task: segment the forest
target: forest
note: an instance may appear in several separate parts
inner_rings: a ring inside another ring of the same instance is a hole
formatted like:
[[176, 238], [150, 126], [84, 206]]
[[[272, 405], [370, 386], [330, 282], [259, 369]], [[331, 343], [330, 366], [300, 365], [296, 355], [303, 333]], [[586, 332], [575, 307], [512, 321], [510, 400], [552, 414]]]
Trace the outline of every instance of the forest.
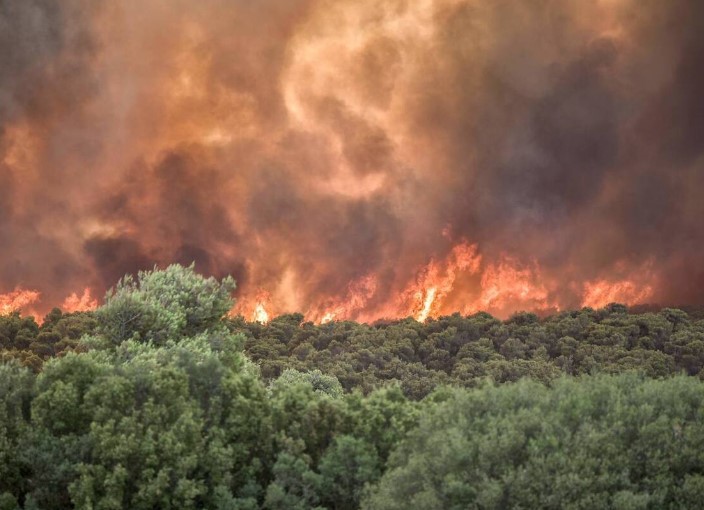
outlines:
[[586, 308], [544, 317], [522, 312], [503, 321], [484, 313], [445, 316], [420, 323], [411, 318], [366, 324], [344, 321], [315, 325], [299, 314], [282, 315], [265, 324], [230, 316], [234, 280], [202, 277], [191, 267], [174, 265], [122, 278], [94, 312], [65, 313], [54, 308], [41, 323], [16, 311], [0, 318], [0, 510], [29, 509], [397, 509], [612, 508], [617, 509], [704, 508], [704, 319], [696, 309], [631, 309], [615, 303], [598, 310]]

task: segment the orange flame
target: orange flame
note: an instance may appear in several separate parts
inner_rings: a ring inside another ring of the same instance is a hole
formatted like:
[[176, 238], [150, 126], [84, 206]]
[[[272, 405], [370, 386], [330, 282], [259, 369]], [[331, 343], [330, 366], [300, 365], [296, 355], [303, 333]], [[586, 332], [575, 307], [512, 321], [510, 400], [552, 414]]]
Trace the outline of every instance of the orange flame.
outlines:
[[229, 314], [232, 316], [241, 315], [252, 322], [258, 322], [262, 324], [268, 323], [270, 319], [271, 301], [271, 297], [269, 293], [259, 288], [253, 299], [243, 298], [239, 299]]
[[0, 294], [0, 315], [5, 315], [13, 312], [22, 310], [31, 305], [39, 301], [40, 297], [40, 292], [33, 290], [28, 290], [17, 288], [13, 291], [6, 294]]
[[373, 275], [368, 275], [348, 285], [346, 298], [337, 302], [329, 303], [321, 309], [308, 314], [314, 322], [326, 323], [335, 320], [342, 320], [351, 318], [355, 313], [364, 309], [369, 301], [375, 294], [377, 290], [377, 278]]
[[266, 310], [263, 303], [257, 303], [253, 315], [253, 321], [258, 322], [264, 324], [269, 321], [269, 315]]
[[629, 304], [646, 302], [653, 294], [653, 287], [649, 285], [640, 286], [631, 280], [610, 281], [601, 279], [585, 283], [582, 305], [584, 307], [601, 308], [611, 303], [616, 302]]
[[648, 260], [636, 270], [629, 270], [628, 265], [623, 262], [616, 264], [616, 268], [621, 274], [622, 278], [600, 278], [585, 282], [583, 286], [582, 307], [601, 308], [613, 302], [628, 304], [645, 303], [654, 296], [655, 278], [653, 271], [654, 261]]
[[478, 246], [464, 241], [454, 247], [446, 259], [442, 263], [433, 260], [419, 272], [415, 284], [408, 287], [402, 294], [402, 300], [406, 301], [411, 303], [405, 314], [414, 316], [420, 322], [439, 315], [444, 300], [454, 288], [459, 273], [472, 274], [478, 272], [482, 259], [478, 252]]
[[549, 301], [549, 292], [541, 275], [539, 266], [536, 261], [529, 265], [522, 265], [515, 259], [508, 257], [504, 257], [497, 263], [488, 265], [482, 276], [481, 283], [481, 294], [479, 299], [469, 307], [468, 311], [474, 312], [487, 309], [504, 311], [510, 309], [526, 309], [537, 310], [550, 308], [559, 309], [555, 304]]
[[65, 299], [60, 308], [65, 312], [69, 313], [74, 312], [81, 312], [93, 310], [97, 308], [98, 304], [97, 300], [92, 297], [90, 288], [85, 288], [81, 297], [74, 292]]
[[423, 305], [421, 310], [415, 317], [418, 322], [423, 322], [427, 319], [431, 312], [432, 308], [437, 292], [437, 287], [432, 287], [417, 294], [418, 297], [422, 297], [424, 293]]
[[[415, 281], [402, 287], [395, 302], [376, 306], [370, 305], [377, 291], [378, 285], [377, 277], [371, 274], [349, 284], [345, 298], [335, 301], [329, 300], [305, 313], [306, 319], [322, 324], [335, 320], [353, 319], [363, 321], [411, 316], [420, 322], [457, 310], [457, 299], [464, 295], [464, 305], [458, 308], [464, 313], [474, 313], [483, 310], [500, 317], [506, 317], [517, 310], [546, 311], [553, 312], [561, 309], [555, 293], [559, 283], [544, 276], [536, 260], [526, 264], [510, 256], [503, 256], [496, 262], [485, 263], [476, 245], [463, 240], [443, 259], [434, 259], [416, 271]], [[641, 302], [652, 295], [652, 285], [639, 285], [630, 280], [615, 281], [597, 280], [585, 284], [583, 306], [601, 307], [612, 301], [631, 303]], [[269, 294], [260, 290], [253, 301], [243, 297], [237, 308], [253, 321], [268, 323], [273, 305]]]
[[[546, 311], [559, 311], [561, 308], [555, 295], [558, 283], [544, 276], [537, 261], [526, 262], [504, 255], [496, 262], [485, 262], [476, 245], [463, 240], [454, 247], [446, 257], [438, 260], [434, 259], [416, 271], [415, 281], [402, 287], [395, 302], [378, 305], [372, 303], [378, 289], [377, 275], [369, 274], [349, 284], [344, 298], [337, 300], [328, 299], [319, 306], [310, 308], [304, 315], [307, 320], [322, 324], [336, 320], [373, 321], [382, 318], [395, 318], [411, 316], [420, 322], [460, 309], [465, 314], [487, 311], [499, 317], [506, 317], [517, 310]], [[599, 309], [611, 302], [622, 302], [628, 304], [641, 303], [653, 296], [652, 276], [647, 267], [639, 272], [644, 274], [640, 284], [635, 278], [624, 278], [619, 280], [597, 279], [584, 283], [582, 305]], [[259, 288], [253, 298], [241, 297], [231, 313], [243, 315], [253, 322], [265, 324], [271, 320], [272, 312], [280, 312], [269, 293]], [[5, 313], [31, 305], [39, 300], [39, 292], [17, 289], [11, 293], [0, 296], [0, 312]], [[73, 293], [64, 300], [61, 308], [68, 312], [94, 310], [99, 303], [92, 297], [90, 288], [85, 288], [82, 294]], [[457, 302], [463, 295], [464, 305], [457, 307]]]

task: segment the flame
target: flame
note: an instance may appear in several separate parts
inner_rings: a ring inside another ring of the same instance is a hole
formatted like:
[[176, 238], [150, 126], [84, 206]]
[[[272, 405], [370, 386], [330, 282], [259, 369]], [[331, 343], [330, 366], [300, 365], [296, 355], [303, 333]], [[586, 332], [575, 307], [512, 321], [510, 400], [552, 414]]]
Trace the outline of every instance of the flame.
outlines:
[[258, 322], [264, 324], [269, 321], [269, 315], [266, 310], [263, 303], [257, 303], [253, 315], [253, 321]]
[[[441, 314], [445, 298], [454, 290], [456, 281], [460, 275], [472, 275], [478, 272], [482, 259], [476, 244], [463, 241], [454, 247], [444, 259], [440, 260], [431, 259], [427, 264], [416, 271], [415, 281], [404, 286], [395, 302], [374, 305], [373, 301], [379, 289], [378, 276], [370, 274], [348, 284], [344, 297], [339, 299], [327, 299], [310, 309], [304, 314], [306, 319], [316, 323], [324, 324], [336, 320], [348, 320], [371, 321], [381, 318], [392, 318], [412, 316], [421, 322]], [[269, 316], [266, 309], [276, 309], [271, 303], [271, 295], [267, 292], [259, 290], [254, 297], [241, 296], [232, 313], [251, 317], [258, 322], [266, 322]], [[264, 303], [268, 303], [265, 310]]]
[[[327, 300], [319, 306], [311, 308], [305, 315], [307, 320], [322, 324], [337, 320], [373, 321], [379, 318], [393, 318], [411, 316], [420, 322], [454, 311], [457, 296], [465, 296], [465, 305], [461, 310], [467, 314], [485, 310], [503, 318], [518, 309], [560, 311], [560, 305], [554, 296], [558, 286], [555, 282], [545, 278], [537, 261], [526, 263], [505, 255], [497, 262], [485, 262], [476, 244], [463, 241], [454, 246], [446, 258], [437, 260], [433, 259], [417, 270], [414, 281], [404, 286], [395, 303], [372, 305], [379, 287], [377, 275], [369, 274], [349, 284], [344, 298], [337, 300]], [[631, 304], [644, 302], [653, 296], [652, 275], [648, 267], [642, 269], [641, 284], [634, 277], [618, 279], [596, 279], [583, 284], [582, 307], [600, 308], [612, 302]], [[283, 311], [275, 307], [270, 293], [259, 288], [253, 299], [242, 297], [231, 313], [241, 313], [254, 322], [265, 324], [270, 321], [272, 310]], [[0, 315], [20, 310], [39, 319], [39, 314], [30, 306], [39, 303], [41, 292], [18, 288], [11, 292], [0, 296]], [[81, 294], [73, 293], [66, 297], [61, 306], [63, 311], [72, 312], [94, 310], [99, 302], [92, 296], [91, 289], [86, 287]], [[474, 278], [474, 284], [467, 284], [468, 278]], [[455, 300], [448, 300], [454, 294]]]
[[581, 302], [582, 307], [601, 308], [613, 302], [628, 304], [644, 303], [653, 297], [656, 281], [656, 276], [654, 272], [655, 260], [649, 259], [636, 269], [630, 268], [625, 261], [620, 261], [614, 265], [618, 276], [603, 277], [584, 282]]
[[611, 303], [616, 302], [629, 304], [645, 302], [653, 296], [653, 287], [650, 285], [639, 285], [633, 281], [629, 280], [611, 281], [602, 279], [584, 283], [582, 307], [601, 308]]
[[[420, 312], [416, 315], [416, 320], [420, 322], [424, 322], [428, 317], [430, 315], [433, 303], [434, 303], [437, 292], [437, 288], [433, 287], [417, 294], [417, 298], [422, 298], [423, 302], [423, 306]], [[423, 299], [423, 294], [426, 296]]]
[[[350, 319], [369, 322], [381, 318], [395, 318], [411, 316], [420, 322], [459, 310], [466, 314], [487, 311], [503, 319], [517, 310], [556, 312], [562, 309], [558, 296], [561, 283], [545, 276], [537, 260], [526, 262], [504, 254], [496, 261], [486, 261], [479, 252], [478, 244], [463, 240], [454, 246], [445, 258], [431, 260], [416, 271], [414, 281], [403, 286], [395, 302], [373, 305], [379, 287], [378, 278], [372, 273], [349, 284], [344, 298], [337, 300], [327, 300], [303, 314], [307, 320], [322, 324], [337, 320]], [[649, 283], [638, 284], [635, 279], [611, 280], [601, 279], [585, 283], [582, 306], [600, 307], [614, 301], [630, 304], [643, 302], [653, 295], [653, 286]], [[271, 295], [260, 290], [252, 301], [244, 297], [238, 307], [239, 311], [250, 310], [246, 315], [258, 322], [269, 322], [269, 310], [276, 309], [271, 301]], [[647, 266], [641, 269], [644, 283], [652, 279]], [[248, 308], [247, 302], [253, 302], [255, 306]], [[465, 303], [461, 306], [456, 305], [460, 301]]]
[[335, 314], [332, 312], [327, 312], [322, 318], [320, 322], [321, 324], [325, 324], [330, 322], [335, 318]]
[[445, 298], [453, 291], [457, 279], [460, 274], [470, 275], [478, 272], [483, 258], [478, 252], [478, 245], [463, 241], [455, 246], [444, 260], [440, 262], [433, 260], [419, 272], [415, 283], [407, 288], [401, 298], [412, 303], [405, 315], [413, 315], [420, 323], [430, 318], [440, 315]]
[[[17, 288], [13, 291], [6, 294], [0, 294], [0, 315], [4, 315], [16, 311], [20, 311], [27, 315], [34, 316], [36, 321], [41, 323], [42, 319], [41, 314], [31, 305], [37, 305], [40, 301], [41, 295], [40, 291]], [[73, 293], [66, 297], [60, 308], [65, 312], [69, 313], [73, 312], [94, 310], [98, 305], [98, 301], [92, 297], [90, 288], [85, 288], [82, 294]]]
[[8, 294], [0, 294], [0, 315], [5, 315], [13, 312], [22, 310], [29, 306], [38, 302], [40, 298], [40, 292], [33, 290], [28, 290], [17, 288]]
[[504, 256], [498, 263], [489, 264], [482, 275], [481, 284], [481, 297], [467, 309], [468, 313], [486, 309], [498, 310], [517, 309], [521, 308], [535, 310], [553, 308], [560, 309], [555, 304], [550, 302], [549, 298], [550, 294], [542, 277], [539, 265], [534, 261], [528, 265], [523, 265], [513, 258]]
[[253, 298], [244, 297], [239, 299], [229, 314], [231, 316], [241, 315], [249, 320], [253, 322], [257, 322], [264, 324], [268, 323], [271, 317], [270, 312], [272, 308], [271, 295], [262, 289], [258, 289]]
[[307, 316], [315, 322], [326, 323], [336, 320], [343, 320], [353, 318], [357, 312], [364, 310], [369, 300], [373, 298], [377, 291], [377, 278], [373, 275], [367, 275], [356, 281], [352, 282], [348, 285], [345, 298], [337, 301], [332, 300], [317, 308], [308, 313]]
[[90, 288], [85, 288], [83, 292], [80, 296], [75, 292], [68, 296], [62, 303], [61, 308], [64, 312], [70, 313], [75, 312], [82, 312], [94, 310], [98, 307], [98, 301], [92, 297]]

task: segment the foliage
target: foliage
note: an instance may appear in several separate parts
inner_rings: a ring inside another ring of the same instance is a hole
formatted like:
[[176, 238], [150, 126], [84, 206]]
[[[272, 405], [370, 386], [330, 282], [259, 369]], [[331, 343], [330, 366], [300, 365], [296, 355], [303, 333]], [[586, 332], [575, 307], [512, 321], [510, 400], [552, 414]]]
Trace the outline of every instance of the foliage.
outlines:
[[695, 501], [704, 470], [704, 394], [701, 381], [682, 376], [662, 381], [650, 380], [631, 373], [618, 376], [600, 376], [577, 379], [561, 378], [549, 388], [530, 380], [498, 387], [489, 385], [470, 391], [455, 390], [450, 398], [426, 412], [416, 429], [397, 447], [390, 460], [388, 469], [362, 507], [372, 509], [556, 508], [701, 508], [701, 501]]
[[32, 317], [22, 317], [16, 312], [0, 317], [0, 360], [6, 361], [14, 360], [36, 372], [40, 370], [44, 361], [77, 349], [82, 336], [93, 331], [97, 325], [97, 321], [92, 313], [86, 312], [80, 312], [65, 314], [55, 307], [44, 319], [40, 327]]
[[21, 440], [27, 432], [30, 415], [30, 406], [34, 382], [32, 375], [28, 370], [13, 363], [0, 365], [0, 496], [0, 508], [11, 507], [10, 503], [27, 489], [26, 468], [18, 461], [21, 450]]
[[334, 398], [338, 398], [342, 396], [344, 390], [338, 380], [333, 376], [325, 375], [317, 369], [309, 372], [303, 372], [293, 369], [286, 369], [273, 383], [274, 387], [283, 385], [288, 386], [299, 384], [306, 384], [312, 386], [314, 390]]
[[[484, 313], [463, 317], [457, 314], [420, 323], [407, 319], [370, 325], [351, 322], [333, 322], [321, 325], [304, 322], [301, 314], [283, 315], [266, 324], [249, 323], [240, 318], [216, 320], [214, 310], [224, 315], [230, 303], [227, 279], [223, 285], [199, 276], [190, 268], [172, 269], [166, 269], [176, 275], [170, 280], [156, 279], [162, 290], [171, 281], [178, 290], [190, 281], [200, 295], [207, 296], [209, 288], [217, 288], [220, 298], [214, 301], [203, 298], [180, 301], [165, 311], [158, 301], [132, 286], [95, 313], [63, 314], [58, 310], [51, 312], [40, 327], [31, 319], [14, 314], [0, 317], [0, 359], [15, 359], [37, 372], [47, 359], [78, 349], [104, 347], [132, 337], [156, 343], [189, 335], [199, 328], [210, 330], [228, 328], [231, 332], [244, 334], [244, 353], [258, 366], [264, 379], [270, 382], [292, 369], [285, 377], [318, 377], [318, 389], [322, 389], [323, 375], [336, 378], [346, 392], [359, 389], [366, 393], [385, 384], [398, 383], [409, 398], [420, 399], [446, 383], [473, 388], [488, 378], [498, 382], [508, 382], [528, 377], [548, 383], [564, 374], [575, 375], [640, 371], [652, 377], [665, 377], [684, 372], [704, 379], [704, 321], [694, 312], [666, 308], [656, 312], [630, 313], [621, 305], [612, 305], [600, 310], [584, 309], [539, 319], [533, 314], [518, 314], [506, 321], [500, 321]], [[163, 326], [170, 320], [155, 317], [180, 316], [180, 327]], [[193, 318], [185, 322], [186, 307]], [[164, 290], [165, 295], [186, 291]]]
[[97, 312], [66, 314], [54, 309], [41, 324], [15, 313], [0, 319], [0, 509], [137, 508], [289, 509], [420, 508], [700, 508], [704, 479], [704, 323], [693, 314], [671, 309], [632, 314], [622, 305], [568, 312], [544, 319], [521, 313], [504, 322], [485, 314], [445, 317], [422, 324], [411, 319], [368, 325], [340, 321], [315, 327], [299, 314], [281, 316], [264, 325], [227, 318], [233, 281], [201, 277], [190, 268], [175, 266], [123, 279]]
[[248, 323], [238, 317], [230, 321], [231, 330], [246, 335], [245, 352], [254, 361], [260, 364], [263, 378], [272, 380], [291, 369], [301, 372], [319, 371], [336, 377], [346, 391], [358, 388], [366, 393], [388, 382], [398, 382], [407, 396], [418, 400], [432, 392], [435, 387], [449, 384], [473, 388], [488, 379], [498, 382], [510, 382], [526, 377], [549, 383], [564, 374], [575, 375], [637, 371], [653, 377], [665, 377], [684, 372], [704, 379], [704, 320], [693, 320], [683, 310], [665, 309], [658, 312], [630, 314], [624, 306], [614, 304], [600, 310], [586, 308], [541, 319], [532, 314], [520, 313], [503, 322], [483, 313], [465, 317], [456, 314], [420, 323], [410, 319], [368, 325], [345, 321], [316, 325], [303, 321], [303, 316], [294, 314], [278, 317], [268, 324]]
[[131, 338], [159, 344], [171, 339], [190, 336], [198, 332], [218, 325], [221, 319], [233, 306], [231, 294], [235, 287], [234, 280], [228, 277], [219, 282], [213, 277], [206, 279], [195, 272], [193, 264], [188, 268], [178, 265], [172, 265], [163, 270], [139, 272], [136, 280], [128, 275], [121, 279], [115, 288], [107, 293], [105, 303], [96, 314], [100, 325], [99, 332], [113, 343], [117, 344]]

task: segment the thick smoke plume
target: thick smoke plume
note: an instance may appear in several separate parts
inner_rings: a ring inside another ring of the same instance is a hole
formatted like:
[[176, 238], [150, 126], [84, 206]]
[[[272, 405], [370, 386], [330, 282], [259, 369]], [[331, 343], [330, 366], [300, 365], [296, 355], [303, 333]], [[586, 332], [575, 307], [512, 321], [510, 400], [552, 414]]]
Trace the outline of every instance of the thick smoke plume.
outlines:
[[310, 320], [378, 318], [486, 310], [503, 316], [519, 309], [552, 310], [619, 301], [676, 304], [704, 302], [704, 2], [693, 0], [382, 0], [172, 0], [1, 0], [0, 7], [0, 290], [2, 306], [89, 308], [122, 274], [173, 262], [194, 263], [198, 271], [219, 276], [232, 273], [239, 282], [237, 311], [251, 318], [302, 310]]

